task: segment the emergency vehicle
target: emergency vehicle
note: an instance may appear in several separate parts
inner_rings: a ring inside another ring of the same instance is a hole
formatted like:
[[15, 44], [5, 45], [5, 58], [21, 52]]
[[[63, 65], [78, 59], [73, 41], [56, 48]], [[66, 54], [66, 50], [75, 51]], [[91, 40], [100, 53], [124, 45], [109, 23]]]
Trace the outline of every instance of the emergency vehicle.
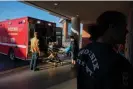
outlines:
[[39, 50], [44, 51], [47, 47], [47, 39], [50, 38], [53, 40], [51, 41], [56, 41], [56, 25], [55, 23], [42, 20], [37, 19], [30, 17], [23, 17], [21, 18], [14, 19], [10, 20], [2, 21], [0, 23], [0, 53], [3, 54], [8, 55], [11, 60], [15, 60], [15, 58], [18, 58], [23, 60], [27, 60], [31, 57], [30, 52], [30, 40], [34, 35], [35, 30], [37, 33], [38, 31], [39, 41], [39, 46], [42, 48]]

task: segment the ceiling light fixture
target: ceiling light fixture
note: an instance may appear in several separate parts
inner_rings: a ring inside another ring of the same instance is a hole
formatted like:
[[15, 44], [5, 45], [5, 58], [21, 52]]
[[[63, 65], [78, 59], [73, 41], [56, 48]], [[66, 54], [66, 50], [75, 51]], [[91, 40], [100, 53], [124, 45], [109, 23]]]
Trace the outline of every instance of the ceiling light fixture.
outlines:
[[52, 26], [51, 23], [48, 23], [48, 26]]
[[59, 5], [57, 4], [59, 3], [54, 3], [55, 6]]
[[38, 21], [37, 20], [37, 24], [40, 24], [42, 22]]
[[78, 17], [80, 15], [75, 15]]

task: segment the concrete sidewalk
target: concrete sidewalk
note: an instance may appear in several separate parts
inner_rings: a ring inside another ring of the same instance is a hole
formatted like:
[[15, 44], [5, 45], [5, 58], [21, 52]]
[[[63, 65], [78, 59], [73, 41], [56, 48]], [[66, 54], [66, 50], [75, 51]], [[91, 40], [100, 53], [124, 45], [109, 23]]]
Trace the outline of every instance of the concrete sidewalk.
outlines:
[[5, 76], [2, 76], [1, 74], [0, 85], [0, 89], [76, 89], [76, 84], [75, 79], [76, 75], [74, 70], [71, 70], [71, 66], [70, 65], [66, 65], [55, 67], [51, 67], [50, 65], [47, 69], [46, 67], [48, 67], [44, 65], [44, 67], [42, 64], [40, 71], [35, 71], [35, 72], [28, 69], [21, 70], [17, 72], [11, 72], [8, 76], [8, 72], [6, 75], [5, 74], [2, 74], [5, 75]]
[[52, 86], [52, 87], [46, 89], [77, 89], [76, 80], [76, 78], [75, 78], [71, 80], [69, 80], [67, 81], [57, 85]]

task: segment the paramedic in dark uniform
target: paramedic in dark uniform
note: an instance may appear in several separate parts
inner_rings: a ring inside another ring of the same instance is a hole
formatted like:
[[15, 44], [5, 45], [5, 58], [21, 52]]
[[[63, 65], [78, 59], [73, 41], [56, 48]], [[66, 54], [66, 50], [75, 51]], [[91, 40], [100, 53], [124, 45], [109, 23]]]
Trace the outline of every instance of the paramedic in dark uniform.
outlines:
[[90, 30], [89, 28], [89, 34], [90, 32], [91, 36], [92, 43], [89, 44], [85, 47], [80, 50], [78, 54], [77, 63], [77, 89], [133, 89], [132, 85], [133, 85], [132, 77], [133, 73], [132, 72], [132, 66], [127, 59], [122, 56], [115, 51], [113, 49], [114, 45], [119, 44], [121, 44], [125, 43], [125, 39], [127, 31], [126, 28], [126, 19], [125, 15], [119, 12], [115, 11], [106, 11], [97, 18], [95, 26], [94, 24]]
[[75, 36], [70, 36], [71, 43], [70, 41], [71, 54], [72, 66], [73, 68], [76, 63], [76, 59], [79, 49], [77, 41], [74, 37]]
[[31, 40], [31, 46], [32, 58], [30, 64], [30, 69], [35, 71], [37, 69], [36, 66], [37, 68], [38, 57], [40, 56], [39, 43], [39, 38], [38, 40], [37, 35], [38, 37], [37, 32], [34, 32], [34, 36]]

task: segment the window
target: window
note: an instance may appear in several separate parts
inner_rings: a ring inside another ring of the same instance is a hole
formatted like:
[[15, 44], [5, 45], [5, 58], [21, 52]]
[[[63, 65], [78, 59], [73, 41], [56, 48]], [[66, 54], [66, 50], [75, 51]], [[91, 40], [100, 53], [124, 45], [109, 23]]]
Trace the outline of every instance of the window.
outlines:
[[21, 20], [18, 24], [22, 24]]
[[61, 32], [56, 32], [56, 35], [62, 35]]
[[71, 34], [71, 22], [69, 22], [68, 25], [68, 36], [72, 35]]

